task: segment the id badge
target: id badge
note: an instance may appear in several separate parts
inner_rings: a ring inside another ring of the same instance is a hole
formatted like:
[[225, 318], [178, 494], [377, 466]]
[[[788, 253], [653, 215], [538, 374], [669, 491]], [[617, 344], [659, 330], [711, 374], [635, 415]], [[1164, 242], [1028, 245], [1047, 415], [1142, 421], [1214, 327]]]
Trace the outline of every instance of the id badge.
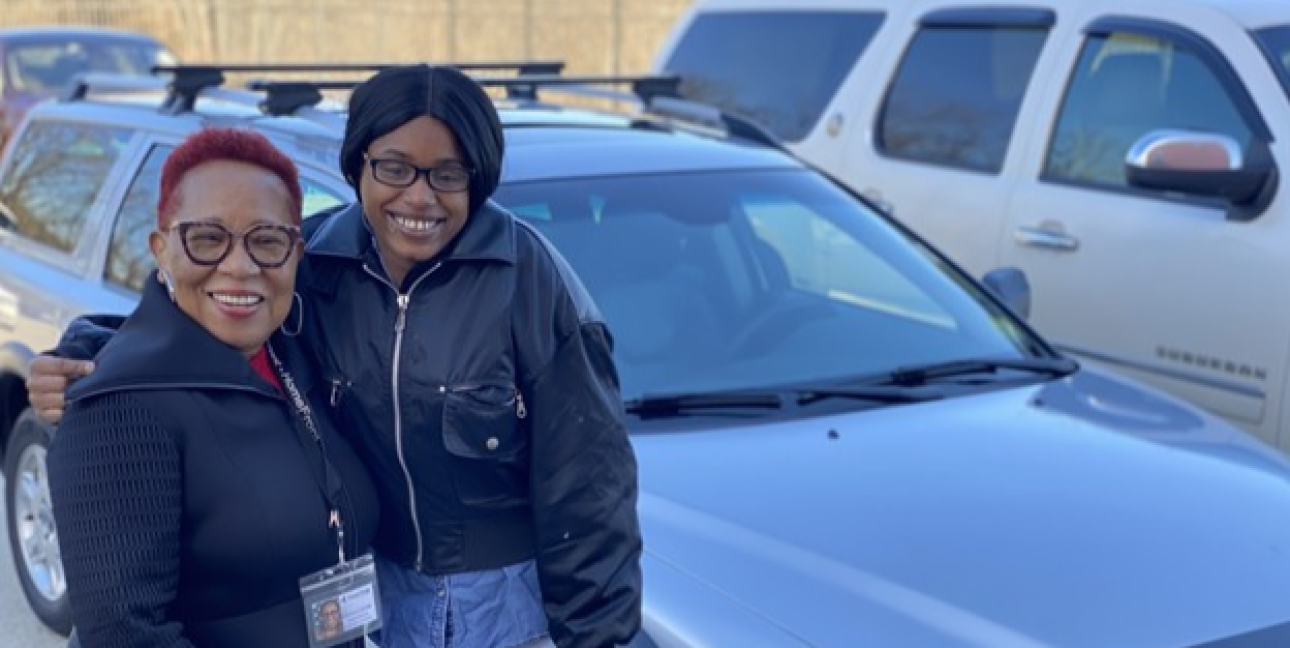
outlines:
[[360, 638], [369, 633], [380, 629], [380, 600], [373, 558], [368, 554], [303, 577], [299, 580], [308, 631], [309, 645], [313, 648], [323, 648]]

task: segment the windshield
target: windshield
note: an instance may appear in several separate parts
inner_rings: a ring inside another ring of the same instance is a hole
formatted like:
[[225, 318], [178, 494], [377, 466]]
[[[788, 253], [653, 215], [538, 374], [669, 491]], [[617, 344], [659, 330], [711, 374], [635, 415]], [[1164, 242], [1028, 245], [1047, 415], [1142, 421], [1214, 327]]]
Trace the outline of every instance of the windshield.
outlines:
[[798, 170], [585, 178], [503, 185], [496, 197], [550, 239], [576, 270], [611, 328], [625, 399], [648, 394], [740, 390], [878, 374], [905, 367], [981, 357], [1022, 357], [1046, 349], [930, 252], [816, 173]]
[[147, 75], [154, 64], [174, 64], [176, 59], [172, 54], [157, 45], [139, 41], [109, 41], [93, 39], [77, 40], [58, 39], [45, 41], [23, 41], [10, 45], [4, 63], [11, 83], [16, 90], [38, 93], [53, 93], [59, 90], [79, 72], [94, 72]]
[[1255, 36], [1274, 68], [1288, 97], [1290, 97], [1290, 24], [1277, 27], [1269, 28], [1255, 32]]

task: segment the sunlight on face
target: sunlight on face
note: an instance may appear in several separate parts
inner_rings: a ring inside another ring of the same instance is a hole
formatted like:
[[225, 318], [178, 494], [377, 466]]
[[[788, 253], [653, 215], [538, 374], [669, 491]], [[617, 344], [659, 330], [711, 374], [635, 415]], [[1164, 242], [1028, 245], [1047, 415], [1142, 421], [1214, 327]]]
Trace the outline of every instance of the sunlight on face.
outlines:
[[[154, 232], [149, 241], [159, 268], [170, 277], [176, 302], [180, 309], [220, 340], [249, 356], [259, 350], [275, 329], [282, 324], [291, 307], [300, 245], [297, 239], [287, 263], [277, 268], [260, 268], [249, 255], [241, 234], [256, 225], [267, 224], [294, 227], [296, 220], [290, 195], [282, 180], [270, 171], [247, 163], [219, 160], [198, 165], [186, 174], [177, 186], [178, 207], [167, 232]], [[230, 252], [217, 266], [196, 264], [185, 251], [176, 225], [195, 222], [218, 223], [234, 234]]]

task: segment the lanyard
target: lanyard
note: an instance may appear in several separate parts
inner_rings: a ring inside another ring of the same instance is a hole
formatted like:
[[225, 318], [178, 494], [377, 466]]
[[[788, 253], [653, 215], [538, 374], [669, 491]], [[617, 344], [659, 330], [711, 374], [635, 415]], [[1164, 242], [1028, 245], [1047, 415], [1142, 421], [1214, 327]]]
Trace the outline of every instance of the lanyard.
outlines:
[[292, 425], [311, 465], [311, 473], [320, 489], [329, 508], [328, 527], [336, 529], [339, 563], [345, 563], [344, 540], [344, 521], [341, 514], [340, 502], [344, 495], [344, 487], [338, 472], [328, 458], [323, 440], [318, 430], [310, 407], [299, 391], [291, 375], [282, 364], [270, 344], [266, 344], [267, 353], [281, 382], [289, 397], [299, 421], [304, 426]]

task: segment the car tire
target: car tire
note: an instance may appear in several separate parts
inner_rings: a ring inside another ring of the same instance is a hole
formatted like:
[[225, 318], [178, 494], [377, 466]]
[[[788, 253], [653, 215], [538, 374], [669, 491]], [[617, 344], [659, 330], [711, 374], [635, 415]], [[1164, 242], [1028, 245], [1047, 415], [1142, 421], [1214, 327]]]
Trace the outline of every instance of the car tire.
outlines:
[[49, 492], [49, 482], [46, 461], [52, 428], [39, 420], [29, 407], [21, 414], [12, 429], [5, 454], [4, 469], [8, 534], [13, 557], [13, 563], [30, 609], [51, 630], [65, 636], [72, 631], [71, 611]]

